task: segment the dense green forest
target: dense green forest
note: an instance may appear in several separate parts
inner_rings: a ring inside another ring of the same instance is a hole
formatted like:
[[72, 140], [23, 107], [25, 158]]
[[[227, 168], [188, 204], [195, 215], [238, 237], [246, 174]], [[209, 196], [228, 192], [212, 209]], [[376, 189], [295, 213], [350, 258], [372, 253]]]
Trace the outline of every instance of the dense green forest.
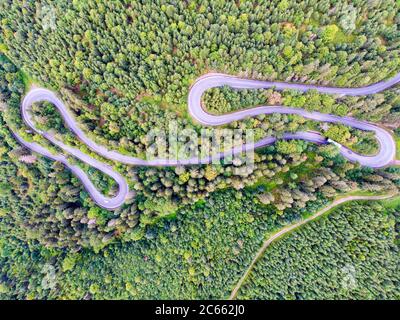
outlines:
[[[21, 258], [26, 262], [20, 266], [21, 243], [14, 247], [13, 242], [3, 242], [3, 252], [13, 253], [3, 256], [1, 263], [8, 281], [4, 285], [9, 285], [10, 292], [17, 297], [49, 297], [82, 298], [88, 295], [94, 298], [206, 298], [229, 295], [229, 291], [245, 265], [251, 260], [253, 250], [259, 246], [265, 233], [277, 228], [285, 221], [281, 217], [268, 214], [269, 210], [262, 205], [255, 205], [252, 197], [231, 191], [216, 194], [207, 201], [186, 208], [179, 212], [176, 219], [164, 219], [147, 231], [143, 240], [124, 245], [111, 245], [98, 254], [88, 251], [66, 255], [59, 255], [58, 251], [41, 250], [29, 257]], [[42, 282], [44, 277], [41, 271], [49, 263], [56, 274], [55, 288], [43, 290]], [[24, 285], [26, 274], [35, 274], [29, 280], [29, 284]], [[292, 212], [298, 218], [299, 213]]]
[[[286, 222], [272, 215], [261, 205], [256, 205], [249, 194], [243, 195], [238, 192], [220, 192], [213, 195], [208, 202], [189, 207], [178, 213], [177, 219], [164, 220], [147, 232], [145, 239], [130, 244], [110, 245], [98, 255], [89, 250], [68, 253], [44, 248], [33, 242], [26, 243], [8, 235], [2, 235], [0, 242], [0, 261], [2, 275], [0, 298], [25, 298], [102, 299], [107, 298], [138, 299], [223, 299], [228, 297], [231, 291], [263, 241], [265, 235]], [[310, 299], [357, 298], [361, 299], [382, 298], [399, 299], [399, 209], [385, 208], [382, 204], [357, 202], [343, 207], [280, 240], [267, 251], [239, 293], [239, 298], [248, 299]], [[346, 279], [347, 271], [355, 275], [356, 287], [345, 288], [347, 281], [353, 286], [353, 278]], [[317, 207], [308, 207], [302, 214], [312, 211]], [[294, 218], [299, 219], [299, 212], [293, 211]]]
[[386, 208], [380, 203], [362, 204], [355, 203], [341, 208], [328, 216], [312, 222], [275, 243], [267, 250], [262, 259], [258, 261], [249, 277], [239, 292], [238, 299], [396, 299], [400, 299], [400, 208]]
[[[97, 207], [78, 179], [60, 164], [32, 153], [18, 144], [9, 129], [13, 129], [27, 140], [38, 142], [50, 150], [62, 152], [42, 137], [34, 134], [24, 125], [20, 113], [20, 100], [32, 84], [55, 89], [89, 137], [98, 143], [132, 156], [145, 157], [153, 142], [146, 136], [152, 129], [167, 130], [172, 122], [178, 130], [203, 128], [188, 116], [186, 100], [190, 86], [197, 77], [208, 72], [220, 72], [258, 79], [353, 87], [365, 85], [387, 78], [400, 71], [400, 6], [398, 1], [293, 0], [237, 1], [212, 0], [194, 1], [153, 0], [129, 1], [60, 0], [56, 1], [0, 1], [0, 296], [6, 298], [226, 298], [267, 234], [308, 215], [338, 196], [350, 192], [382, 193], [397, 192], [400, 187], [400, 167], [375, 170], [347, 162], [333, 145], [320, 146], [300, 141], [280, 141], [273, 145], [256, 151], [253, 169], [242, 163], [163, 168], [134, 167], [112, 162], [95, 154], [66, 129], [54, 107], [47, 103], [35, 103], [32, 111], [39, 128], [56, 131], [59, 139], [112, 166], [126, 178], [133, 193], [122, 207], [112, 212]], [[357, 237], [364, 232], [376, 240], [352, 242], [348, 260], [340, 260], [336, 248], [322, 252], [295, 233], [293, 242], [282, 240], [270, 250], [276, 264], [290, 263], [290, 272], [298, 276], [303, 265], [310, 272], [291, 283], [285, 270], [276, 270], [272, 292], [265, 289], [270, 278], [258, 266], [240, 293], [242, 298], [389, 298], [398, 297], [398, 249], [393, 241], [393, 222], [399, 217], [396, 213], [379, 205], [353, 204], [327, 219], [313, 223], [305, 232], [314, 240], [322, 229], [325, 243], [330, 243], [336, 233]], [[330, 96], [311, 91], [239, 90], [224, 87], [208, 90], [202, 101], [210, 112], [220, 114], [258, 105], [285, 105], [371, 121], [399, 133], [400, 106], [399, 89], [395, 87], [378, 94], [356, 97]], [[225, 126], [234, 129], [253, 129], [257, 138], [304, 130], [316, 130], [362, 154], [374, 154], [378, 149], [378, 143], [370, 133], [339, 125], [327, 125], [292, 115], [272, 114], [245, 119]], [[332, 279], [307, 290], [319, 274], [307, 268], [311, 260], [298, 255], [289, 261], [277, 258], [299, 245], [315, 259], [324, 254], [333, 256], [323, 266], [329, 275], [333, 267], [351, 262], [361, 272], [358, 290], [338, 293]], [[70, 159], [88, 173], [96, 187], [112, 197], [117, 191], [114, 180], [74, 159]], [[370, 279], [366, 270], [384, 268], [386, 262], [390, 268], [383, 273], [391, 283], [383, 283], [382, 278]], [[385, 250], [385, 260], [377, 261], [377, 250]], [[377, 289], [371, 293], [364, 289], [372, 282]], [[372, 253], [358, 261], [364, 249]], [[381, 231], [385, 234], [384, 242], [377, 244]]]
[[[240, 173], [234, 173], [233, 166], [196, 166], [187, 168], [181, 167], [167, 169], [155, 168], [130, 168], [115, 164], [117, 169], [126, 172], [127, 177], [131, 177], [131, 183], [138, 195], [126, 203], [124, 207], [112, 213], [96, 207], [81, 186], [79, 181], [59, 164], [35, 156], [16, 144], [8, 130], [4, 127], [2, 134], [4, 173], [1, 178], [5, 187], [2, 207], [4, 211], [12, 213], [3, 217], [6, 227], [21, 233], [28, 239], [37, 239], [43, 244], [58, 247], [68, 247], [78, 251], [81, 247], [92, 247], [97, 250], [117, 239], [128, 241], [140, 239], [146, 231], [159, 217], [173, 215], [180, 206], [198, 201], [214, 190], [225, 189], [230, 186], [240, 190], [250, 185], [262, 203], [271, 204], [278, 210], [276, 214], [285, 215], [285, 209], [302, 208], [309, 202], [317, 199], [317, 192], [321, 192], [325, 197], [332, 198], [337, 194], [360, 188], [367, 190], [380, 192], [397, 190], [399, 183], [399, 169], [393, 168], [376, 171], [348, 163], [342, 158], [332, 146], [319, 147], [301, 141], [279, 142], [273, 147], [269, 147], [257, 154], [255, 170], [247, 177]], [[5, 98], [2, 116], [11, 127], [20, 126], [20, 133], [27, 135], [19, 116], [19, 102], [24, 89], [22, 73], [3, 55], [1, 61], [2, 96]], [[85, 168], [91, 175], [93, 181], [105, 192], [112, 192], [114, 186], [111, 181], [95, 171]], [[56, 117], [53, 122], [57, 127], [62, 126]], [[49, 108], [41, 108], [44, 115]]]

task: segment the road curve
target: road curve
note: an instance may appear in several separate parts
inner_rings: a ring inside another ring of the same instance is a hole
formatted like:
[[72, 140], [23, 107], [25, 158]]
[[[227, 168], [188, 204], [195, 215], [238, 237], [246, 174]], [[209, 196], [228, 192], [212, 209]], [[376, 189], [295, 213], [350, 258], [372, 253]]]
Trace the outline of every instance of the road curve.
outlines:
[[[343, 117], [315, 112], [309, 112], [302, 109], [280, 106], [262, 106], [222, 115], [211, 115], [204, 110], [201, 104], [201, 97], [206, 90], [215, 87], [228, 86], [238, 89], [247, 89], [274, 88], [278, 90], [293, 89], [304, 92], [313, 89], [323, 93], [343, 95], [365, 95], [379, 92], [392, 86], [400, 81], [400, 73], [388, 80], [379, 82], [369, 86], [357, 88], [345, 88], [325, 87], [312, 85], [243, 79], [229, 75], [210, 73], [199, 78], [190, 89], [188, 100], [188, 108], [191, 115], [196, 121], [209, 126], [216, 126], [256, 115], [277, 113], [286, 114], [296, 114], [312, 120], [344, 124], [362, 130], [373, 131], [380, 146], [379, 152], [373, 156], [363, 156], [339, 145], [341, 154], [350, 161], [358, 162], [362, 165], [375, 168], [382, 167], [394, 163], [396, 151], [395, 141], [389, 132], [373, 124], [348, 117]], [[35, 127], [30, 111], [32, 104], [36, 102], [47, 101], [51, 103], [57, 108], [64, 120], [65, 125], [84, 143], [95, 152], [108, 159], [130, 165], [147, 166], [170, 166], [204, 164], [211, 163], [215, 158], [220, 159], [228, 155], [236, 154], [251, 149], [273, 144], [277, 139], [273, 137], [266, 137], [250, 145], [245, 144], [214, 156], [201, 159], [197, 158], [185, 159], [157, 159], [147, 160], [125, 155], [100, 145], [91, 140], [79, 127], [77, 123], [64, 104], [52, 91], [41, 88], [29, 90], [21, 105], [22, 118], [31, 129], [68, 153], [110, 176], [117, 182], [119, 189], [118, 194], [114, 197], [110, 198], [103, 195], [95, 188], [90, 179], [79, 167], [70, 163], [64, 155], [55, 155], [36, 143], [25, 141], [21, 136], [13, 132], [19, 142], [29, 149], [46, 157], [61, 162], [67, 167], [80, 179], [94, 201], [103, 208], [110, 210], [120, 207], [129, 193], [129, 189], [125, 178], [108, 165], [95, 159], [75, 148], [71, 147], [56, 139], [52, 133], [43, 131]], [[283, 139], [300, 139], [319, 144], [327, 143], [327, 139], [317, 132], [298, 132], [284, 134]]]
[[341, 204], [352, 201], [361, 200], [375, 200], [373, 201], [389, 199], [399, 194], [386, 194], [388, 195], [370, 196], [349, 196], [338, 199], [334, 201], [330, 204], [322, 209], [323, 210], [318, 211], [313, 215], [294, 224], [285, 227], [273, 234], [267, 239], [266, 239], [261, 247], [256, 254], [249, 266], [244, 273], [232, 291], [229, 300], [234, 300], [237, 296], [238, 292], [257, 262], [259, 258], [263, 255], [267, 248], [276, 240], [286, 234], [311, 221], [324, 214], [335, 207]]
[[[201, 107], [201, 97], [206, 90], [216, 87], [227, 86], [234, 88], [249, 89], [271, 88], [282, 89], [294, 89], [303, 92], [313, 89], [319, 92], [324, 93], [344, 95], [362, 95], [375, 93], [390, 87], [399, 82], [400, 82], [400, 74], [390, 80], [381, 82], [367, 87], [355, 88], [340, 88], [277, 82], [263, 81], [243, 79], [222, 74], [208, 74], [199, 78], [193, 86], [189, 94], [188, 103], [189, 111], [192, 117], [202, 124], [215, 126], [225, 124], [245, 118], [262, 114], [271, 114], [275, 113], [286, 114], [294, 114], [317, 121], [321, 121], [333, 123], [340, 123], [358, 129], [366, 131], [373, 131], [380, 145], [378, 154], [371, 156], [364, 156], [356, 153], [343, 146], [340, 147], [340, 153], [350, 161], [355, 162], [359, 162], [361, 165], [376, 168], [383, 167], [390, 164], [394, 161], [396, 150], [395, 141], [389, 132], [375, 125], [349, 117], [343, 117], [317, 112], [309, 112], [303, 109], [280, 106], [262, 106], [222, 115], [214, 115], [207, 113], [205, 109]], [[283, 139], [302, 139], [310, 142], [319, 143], [326, 143], [327, 139], [318, 133], [312, 132], [299, 132], [292, 134], [284, 134]]]

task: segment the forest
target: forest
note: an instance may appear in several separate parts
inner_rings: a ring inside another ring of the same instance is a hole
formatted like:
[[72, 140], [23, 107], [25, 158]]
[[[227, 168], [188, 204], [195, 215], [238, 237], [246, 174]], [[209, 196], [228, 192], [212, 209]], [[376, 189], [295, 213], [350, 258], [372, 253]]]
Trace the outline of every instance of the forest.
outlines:
[[[147, 135], [152, 129], [165, 130], [173, 122], [179, 130], [193, 129], [198, 132], [203, 126], [192, 121], [187, 111], [188, 90], [196, 78], [208, 72], [221, 72], [248, 78], [337, 86], [360, 87], [388, 78], [400, 71], [400, 5], [398, 1], [292, 0], [229, 1], [219, 0], [188, 1], [158, 0], [124, 1], [67, 0], [51, 1], [7, 1], [0, 1], [0, 292], [1, 298], [96, 299], [104, 298], [141, 299], [202, 299], [227, 297], [267, 234], [311, 214], [339, 196], [360, 192], [371, 194], [397, 193], [400, 187], [400, 168], [395, 166], [379, 169], [365, 168], [342, 157], [334, 145], [317, 145], [300, 141], [279, 141], [274, 145], [257, 150], [252, 171], [243, 163], [168, 167], [133, 167], [101, 158], [66, 129], [59, 114], [50, 103], [36, 103], [31, 111], [39, 128], [55, 131], [59, 139], [110, 165], [125, 177], [134, 193], [120, 209], [108, 211], [97, 206], [77, 178], [62, 165], [32, 153], [18, 144], [9, 129], [15, 130], [28, 141], [36, 141], [50, 150], [61, 152], [55, 146], [29, 130], [21, 120], [20, 101], [32, 85], [50, 88], [58, 93], [87, 135], [96, 142], [125, 154], [143, 158], [152, 144]], [[276, 243], [259, 263], [238, 295], [242, 299], [373, 298], [399, 298], [398, 255], [398, 209], [376, 204], [356, 203], [345, 207]], [[211, 113], [220, 114], [260, 105], [284, 105], [370, 121], [386, 128], [400, 141], [400, 100], [398, 86], [374, 95], [354, 97], [325, 95], [312, 91], [302, 93], [292, 90], [239, 90], [223, 87], [209, 90], [203, 97], [203, 105]], [[237, 121], [225, 126], [232, 129], [253, 129], [257, 137], [280, 136], [286, 132], [315, 130], [361, 154], [375, 154], [379, 147], [372, 133], [343, 126], [310, 121], [299, 116], [272, 114]], [[118, 191], [113, 180], [76, 159], [70, 159], [89, 174], [94, 185], [105, 194], [112, 196]], [[340, 281], [336, 268], [349, 266], [357, 271], [357, 288], [344, 292], [335, 287]], [[312, 269], [313, 259], [321, 259], [320, 270]], [[343, 242], [347, 245], [346, 257], [340, 258]], [[324, 251], [329, 242], [335, 245]], [[290, 254], [290, 259], [279, 258]]]
[[[163, 219], [147, 233], [145, 239], [132, 243], [110, 245], [99, 254], [89, 250], [68, 253], [39, 246], [33, 242], [25, 243], [14, 237], [2, 235], [0, 242], [0, 263], [3, 276], [0, 291], [0, 298], [81, 299], [226, 299], [262, 242], [265, 235], [285, 224], [285, 219], [274, 214], [263, 205], [254, 203], [254, 196], [236, 191], [215, 193], [208, 201], [185, 209], [177, 215], [177, 219]], [[239, 292], [238, 299], [399, 299], [399, 235], [400, 225], [398, 200], [396, 206], [389, 206], [385, 203], [368, 203], [358, 202], [346, 205], [276, 242], [258, 263]], [[291, 215], [296, 219], [325, 205], [325, 201], [321, 200], [301, 211], [292, 210]]]
[[399, 209], [387, 208], [383, 205], [378, 203], [364, 204], [347, 205], [337, 210], [329, 216], [313, 222], [274, 244], [257, 264], [239, 293], [238, 299], [361, 299], [393, 299], [398, 300], [400, 296], [399, 231], [400, 224]]

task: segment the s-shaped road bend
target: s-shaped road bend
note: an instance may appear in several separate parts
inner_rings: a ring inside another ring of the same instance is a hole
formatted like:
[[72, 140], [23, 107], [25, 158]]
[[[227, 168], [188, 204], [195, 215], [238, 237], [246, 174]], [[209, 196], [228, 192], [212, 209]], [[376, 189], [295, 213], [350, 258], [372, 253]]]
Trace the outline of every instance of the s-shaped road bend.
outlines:
[[[217, 126], [257, 115], [278, 113], [283, 114], [296, 114], [309, 119], [333, 123], [340, 123], [360, 130], [373, 131], [380, 146], [378, 153], [372, 156], [365, 156], [358, 154], [339, 144], [340, 153], [351, 162], [357, 162], [364, 166], [377, 168], [395, 164], [396, 144], [391, 134], [386, 130], [368, 122], [362, 121], [349, 117], [342, 117], [316, 112], [310, 112], [302, 109], [282, 106], [261, 106], [223, 115], [211, 115], [202, 107], [201, 98], [204, 92], [211, 88], [227, 86], [237, 89], [260, 89], [273, 88], [277, 90], [292, 89], [304, 92], [312, 89], [322, 93], [340, 95], [356, 96], [373, 94], [386, 89], [400, 82], [400, 73], [388, 80], [379, 82], [369, 86], [354, 88], [326, 87], [313, 85], [244, 79], [224, 74], [210, 73], [197, 79], [190, 89], [188, 100], [188, 110], [193, 119], [206, 126]], [[91, 166], [112, 177], [118, 185], [119, 189], [118, 194], [112, 198], [104, 196], [95, 187], [86, 173], [77, 166], [70, 163], [65, 155], [52, 153], [37, 143], [24, 140], [18, 133], [14, 132], [16, 139], [27, 148], [46, 157], [62, 163], [72, 171], [81, 181], [93, 200], [100, 206], [109, 210], [117, 209], [123, 204], [129, 192], [129, 188], [125, 178], [108, 165], [91, 157], [77, 149], [67, 145], [55, 138], [53, 134], [36, 128], [30, 112], [32, 106], [35, 102], [46, 101], [51, 103], [57, 108], [64, 120], [65, 125], [84, 143], [96, 153], [108, 159], [130, 165], [145, 166], [178, 166], [211, 163], [215, 157], [222, 158], [226, 155], [239, 153], [245, 150], [261, 147], [272, 144], [278, 139], [274, 137], [266, 137], [250, 145], [243, 145], [212, 157], [171, 160], [172, 159], [157, 159], [147, 160], [125, 155], [100, 145], [91, 140], [81, 129], [62, 101], [52, 91], [41, 88], [29, 90], [21, 105], [22, 116], [25, 122], [32, 130], [63, 150]], [[330, 142], [317, 132], [298, 132], [284, 134], [282, 139], [300, 139], [315, 143], [322, 144]]]

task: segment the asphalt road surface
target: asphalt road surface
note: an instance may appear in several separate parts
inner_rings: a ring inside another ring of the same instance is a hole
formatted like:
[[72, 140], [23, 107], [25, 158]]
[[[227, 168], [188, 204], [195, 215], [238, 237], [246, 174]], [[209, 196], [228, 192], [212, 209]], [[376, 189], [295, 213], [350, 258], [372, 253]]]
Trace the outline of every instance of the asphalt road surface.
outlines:
[[[292, 83], [264, 81], [244, 79], [223, 74], [207, 74], [199, 78], [191, 87], [188, 98], [188, 108], [191, 115], [195, 120], [207, 126], [217, 126], [257, 115], [277, 113], [286, 114], [296, 114], [317, 121], [344, 124], [360, 130], [373, 131], [380, 146], [378, 153], [372, 156], [364, 156], [356, 153], [343, 146], [328, 140], [317, 132], [306, 132], [288, 133], [284, 135], [282, 139], [300, 139], [315, 143], [322, 144], [330, 142], [337, 144], [342, 155], [350, 161], [359, 163], [364, 166], [375, 168], [383, 167], [395, 163], [396, 145], [392, 135], [384, 129], [370, 123], [352, 118], [307, 111], [302, 109], [280, 106], [262, 106], [222, 115], [213, 115], [206, 112], [201, 103], [201, 97], [206, 90], [217, 87], [228, 86], [237, 89], [250, 89], [273, 88], [278, 90], [293, 89], [303, 92], [313, 89], [321, 93], [333, 94], [343, 96], [369, 95], [382, 91], [400, 82], [400, 73], [386, 81], [382, 81], [372, 85], [358, 88], [349, 88], [327, 87]], [[77, 166], [70, 163], [64, 154], [53, 154], [45, 148], [34, 142], [28, 142], [16, 133], [14, 134], [19, 142], [29, 149], [46, 157], [62, 163], [67, 167], [80, 179], [94, 201], [100, 206], [106, 209], [111, 210], [118, 208], [123, 204], [129, 192], [129, 188], [125, 178], [110, 166], [93, 158], [77, 149], [69, 146], [56, 139], [53, 134], [36, 128], [29, 111], [34, 102], [47, 101], [53, 104], [63, 117], [65, 125], [84, 143], [96, 153], [108, 159], [130, 165], [147, 166], [170, 166], [203, 164], [210, 163], [215, 159], [272, 144], [278, 139], [274, 137], [266, 137], [250, 145], [243, 145], [208, 158], [174, 159], [155, 159], [147, 160], [125, 155], [97, 144], [87, 136], [81, 129], [62, 101], [52, 91], [41, 88], [36, 88], [28, 92], [21, 105], [22, 116], [25, 122], [31, 129], [76, 158], [112, 177], [120, 187], [118, 193], [114, 198], [106, 197], [97, 190], [86, 173]]]

